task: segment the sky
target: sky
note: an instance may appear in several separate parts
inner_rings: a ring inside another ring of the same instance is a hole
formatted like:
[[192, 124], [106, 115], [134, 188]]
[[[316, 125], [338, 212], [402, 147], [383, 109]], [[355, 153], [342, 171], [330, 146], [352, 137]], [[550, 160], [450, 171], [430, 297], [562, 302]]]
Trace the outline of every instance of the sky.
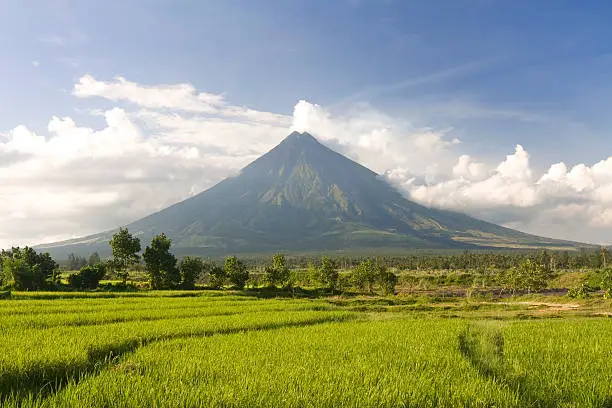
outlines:
[[610, 110], [612, 99], [612, 3], [601, 1], [456, 0], [452, 1], [364, 0], [232, 0], [220, 1], [104, 0], [0, 0], [0, 247], [35, 244], [77, 237], [118, 227], [205, 190], [272, 148], [293, 130], [308, 131], [329, 146], [378, 172], [410, 199], [426, 205], [463, 212], [479, 218], [539, 235], [595, 243], [612, 243], [612, 116]]

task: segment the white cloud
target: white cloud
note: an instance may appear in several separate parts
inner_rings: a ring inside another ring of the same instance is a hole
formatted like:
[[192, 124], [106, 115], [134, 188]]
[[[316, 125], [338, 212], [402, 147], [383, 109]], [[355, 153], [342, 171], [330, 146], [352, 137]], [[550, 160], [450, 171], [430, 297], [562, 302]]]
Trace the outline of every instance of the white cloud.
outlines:
[[181, 111], [214, 115], [248, 121], [276, 124], [283, 121], [289, 124], [289, 120], [286, 116], [272, 113], [253, 110], [246, 107], [229, 105], [223, 95], [202, 92], [198, 92], [192, 84], [185, 84], [146, 86], [129, 81], [122, 77], [117, 77], [112, 81], [100, 81], [89, 75], [83, 75], [73, 89], [73, 95], [80, 98], [99, 97], [118, 102], [128, 102], [149, 109], [162, 109], [168, 111]]
[[[199, 192], [238, 170], [279, 141], [288, 133], [291, 117], [255, 111], [222, 103], [212, 103], [224, 113], [216, 115], [185, 113], [183, 107], [190, 99], [189, 92], [179, 91], [178, 95], [187, 95], [182, 99], [174, 95], [165, 100], [162, 96], [174, 87], [151, 88], [140, 94], [144, 87], [126, 83], [126, 89], [112, 88], [106, 99], [134, 101], [135, 109], [117, 107], [101, 112], [106, 124], [99, 129], [82, 126], [69, 117], [51, 117], [44, 135], [32, 131], [22, 125], [0, 134], [0, 220], [0, 246], [32, 244], [97, 232], [122, 225]], [[104, 93], [106, 89], [90, 77], [84, 77], [77, 84], [87, 84], [89, 91]], [[195, 99], [201, 104], [224, 100], [221, 96]], [[235, 114], [241, 115], [240, 120], [235, 120]], [[277, 123], [269, 123], [276, 117]]]
[[461, 155], [458, 160], [457, 164], [452, 168], [452, 175], [456, 177], [460, 177], [465, 178], [471, 180], [477, 180], [482, 178], [485, 174], [485, 165], [482, 163], [474, 162], [472, 158], [468, 155]]
[[612, 157], [593, 165], [579, 164], [570, 168], [564, 163], [553, 164], [543, 175], [534, 174], [527, 151], [521, 146], [495, 166], [459, 151], [467, 148], [447, 129], [415, 128], [407, 119], [392, 116], [364, 104], [352, 106], [340, 112], [304, 101], [297, 102], [292, 117], [230, 104], [223, 95], [201, 92], [189, 84], [146, 86], [119, 77], [109, 81], [100, 81], [86, 74], [74, 85], [73, 95], [78, 98], [102, 98], [117, 104], [113, 109], [90, 111], [104, 118], [104, 126], [98, 129], [81, 125], [69, 117], [51, 117], [45, 134], [39, 134], [21, 125], [0, 134], [0, 240], [0, 247], [12, 244], [31, 244], [83, 235], [117, 227], [199, 192], [236, 171], [278, 143], [290, 130], [309, 131], [330, 146], [383, 175], [411, 198], [424, 204], [466, 212], [475, 216], [539, 234], [589, 241], [601, 241], [612, 223]]
[[612, 226], [612, 211], [608, 208], [612, 202], [612, 157], [590, 166], [581, 163], [568, 170], [566, 163], [555, 163], [539, 178], [535, 180], [529, 161], [529, 155], [523, 147], [518, 144], [513, 155], [508, 156], [485, 176], [485, 167], [482, 163], [475, 164], [469, 156], [460, 156], [452, 173], [447, 179], [437, 183], [419, 183], [412, 179], [405, 180], [404, 186], [410, 197], [424, 204], [452, 210], [459, 210], [516, 228], [539, 234], [592, 242], [610, 242], [606, 235]]

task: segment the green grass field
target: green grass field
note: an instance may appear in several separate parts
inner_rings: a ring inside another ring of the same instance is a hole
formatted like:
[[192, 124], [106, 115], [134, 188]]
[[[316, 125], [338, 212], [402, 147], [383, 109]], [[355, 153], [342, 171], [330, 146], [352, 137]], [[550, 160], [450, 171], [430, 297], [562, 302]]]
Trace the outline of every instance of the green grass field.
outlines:
[[265, 299], [235, 292], [142, 292], [133, 294], [83, 293], [18, 293], [0, 303], [0, 405], [8, 407], [118, 406], [161, 407], [425, 407], [429, 406], [512, 407], [612, 407], [612, 320], [596, 310], [609, 310], [611, 302], [575, 305], [537, 304], [534, 299], [500, 303], [402, 298]]

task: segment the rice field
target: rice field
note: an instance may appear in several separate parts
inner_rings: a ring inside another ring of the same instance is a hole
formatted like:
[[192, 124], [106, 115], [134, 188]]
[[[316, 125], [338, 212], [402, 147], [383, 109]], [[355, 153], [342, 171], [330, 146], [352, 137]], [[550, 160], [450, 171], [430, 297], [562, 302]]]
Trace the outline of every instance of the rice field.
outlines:
[[184, 293], [174, 291], [115, 295], [93, 294], [23, 294], [0, 302], [0, 405], [8, 407], [196, 407], [459, 407], [612, 407], [612, 318], [569, 316], [558, 318], [517, 319], [514, 314], [492, 314], [489, 309], [462, 314], [433, 313], [416, 309], [349, 307], [341, 302], [324, 299], [265, 299], [233, 293], [212, 292]]

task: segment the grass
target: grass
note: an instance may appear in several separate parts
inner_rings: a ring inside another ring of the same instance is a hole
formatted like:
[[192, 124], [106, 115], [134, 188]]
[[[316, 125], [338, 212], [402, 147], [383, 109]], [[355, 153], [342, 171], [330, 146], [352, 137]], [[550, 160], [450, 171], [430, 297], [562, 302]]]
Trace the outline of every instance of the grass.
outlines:
[[0, 405], [8, 407], [120, 406], [127, 407], [209, 406], [214, 407], [425, 407], [429, 406], [512, 407], [534, 406], [541, 407], [612, 406], [612, 320], [597, 314], [611, 309], [612, 301], [581, 301], [578, 308], [558, 308], [553, 300], [528, 297], [506, 302], [417, 296], [395, 297], [338, 297], [323, 299], [268, 299], [237, 293], [205, 291], [185, 296], [183, 292], [120, 294], [110, 297], [79, 293], [36, 296], [18, 293], [10, 299], [0, 301]]

